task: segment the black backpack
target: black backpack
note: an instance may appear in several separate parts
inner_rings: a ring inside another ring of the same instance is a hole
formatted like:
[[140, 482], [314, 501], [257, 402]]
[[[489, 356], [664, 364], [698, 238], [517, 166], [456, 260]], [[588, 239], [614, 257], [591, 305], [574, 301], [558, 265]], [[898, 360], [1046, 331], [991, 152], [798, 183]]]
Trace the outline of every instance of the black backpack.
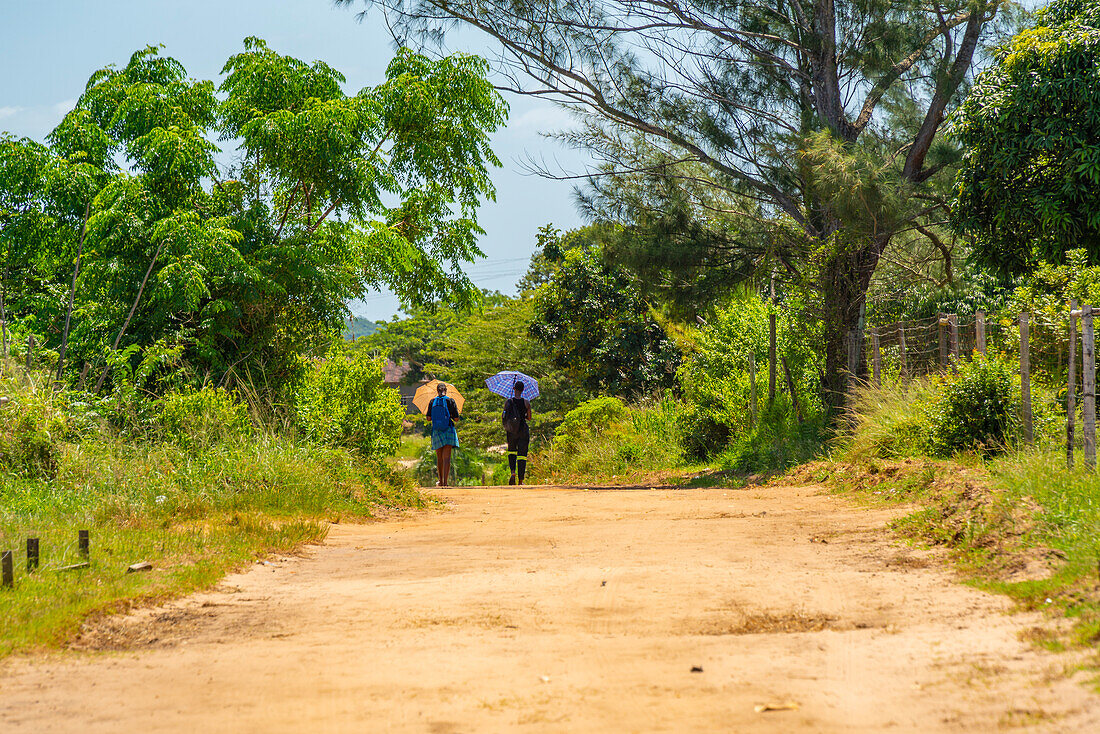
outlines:
[[505, 432], [511, 434], [520, 432], [525, 424], [526, 420], [526, 405], [523, 399], [510, 398], [506, 401], [502, 417], [502, 421]]

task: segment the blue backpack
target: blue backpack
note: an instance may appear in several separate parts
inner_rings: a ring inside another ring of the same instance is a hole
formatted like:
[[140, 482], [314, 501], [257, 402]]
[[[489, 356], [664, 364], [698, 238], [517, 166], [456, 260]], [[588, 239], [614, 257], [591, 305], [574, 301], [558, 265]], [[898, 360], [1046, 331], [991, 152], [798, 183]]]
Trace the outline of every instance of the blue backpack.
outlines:
[[440, 431], [450, 428], [453, 424], [450, 412], [447, 398], [443, 396], [438, 396], [432, 400], [429, 409], [429, 413], [431, 418], [433, 430]]

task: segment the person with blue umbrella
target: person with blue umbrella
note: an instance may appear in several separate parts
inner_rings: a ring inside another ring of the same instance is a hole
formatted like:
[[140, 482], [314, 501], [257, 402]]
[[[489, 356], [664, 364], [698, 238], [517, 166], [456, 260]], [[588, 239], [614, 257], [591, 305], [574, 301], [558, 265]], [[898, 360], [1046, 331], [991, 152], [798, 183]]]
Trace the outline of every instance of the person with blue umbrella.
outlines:
[[530, 399], [539, 395], [537, 381], [521, 373], [512, 371], [505, 371], [486, 379], [486, 386], [490, 391], [507, 398], [502, 415], [502, 422], [506, 435], [509, 466], [511, 473], [509, 485], [522, 485], [525, 477], [530, 439], [530, 432], [528, 422], [532, 416]]

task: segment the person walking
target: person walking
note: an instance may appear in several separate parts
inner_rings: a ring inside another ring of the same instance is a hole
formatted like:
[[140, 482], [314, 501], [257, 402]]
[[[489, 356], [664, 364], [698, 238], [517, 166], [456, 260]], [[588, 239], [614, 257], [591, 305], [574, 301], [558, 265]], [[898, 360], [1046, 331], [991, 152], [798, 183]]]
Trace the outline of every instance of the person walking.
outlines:
[[427, 413], [431, 421], [431, 448], [436, 451], [437, 461], [438, 486], [445, 487], [449, 482], [452, 452], [459, 444], [455, 422], [460, 417], [457, 405], [454, 399], [447, 396], [447, 385], [441, 382], [437, 386], [437, 396], [430, 401]]
[[517, 381], [514, 385], [514, 395], [506, 400], [503, 413], [503, 423], [506, 435], [509, 465], [511, 473], [509, 485], [522, 485], [524, 481], [530, 440], [530, 434], [528, 422], [531, 418], [532, 414], [530, 401], [523, 397], [525, 382]]

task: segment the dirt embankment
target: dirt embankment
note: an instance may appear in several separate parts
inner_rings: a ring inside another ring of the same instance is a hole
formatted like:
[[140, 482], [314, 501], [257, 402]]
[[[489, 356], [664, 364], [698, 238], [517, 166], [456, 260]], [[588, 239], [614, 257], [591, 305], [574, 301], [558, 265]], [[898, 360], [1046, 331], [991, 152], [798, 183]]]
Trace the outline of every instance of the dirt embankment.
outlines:
[[581, 491], [551, 488], [446, 490], [447, 508], [368, 525], [334, 527], [327, 544], [229, 578], [213, 592], [90, 627], [75, 646], [87, 652], [9, 661], [0, 670], [0, 730], [9, 731], [652, 732], [879, 732], [993, 731], [1003, 727], [1042, 731], [1100, 731], [1100, 701], [1064, 672], [1074, 659], [1042, 653], [1019, 638], [1042, 620], [1033, 615], [1006, 615], [1007, 600], [958, 585], [930, 553], [899, 546], [883, 528], [898, 511], [857, 508], [808, 486], [731, 489]]

